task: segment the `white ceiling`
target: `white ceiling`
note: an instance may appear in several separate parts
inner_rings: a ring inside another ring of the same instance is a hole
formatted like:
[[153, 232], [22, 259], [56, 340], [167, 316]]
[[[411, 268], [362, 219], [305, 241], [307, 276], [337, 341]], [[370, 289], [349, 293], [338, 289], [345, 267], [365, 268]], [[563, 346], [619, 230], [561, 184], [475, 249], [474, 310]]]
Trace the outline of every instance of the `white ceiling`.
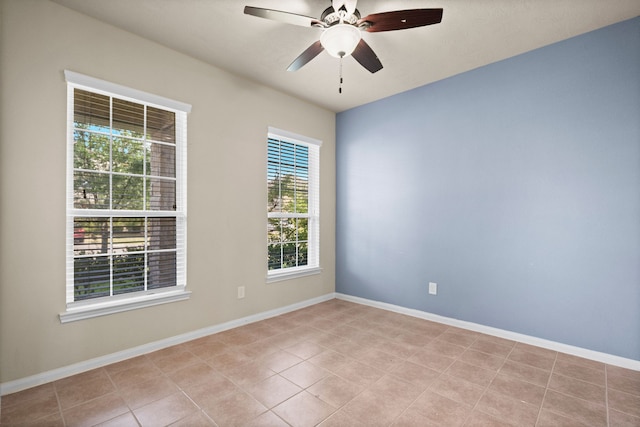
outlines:
[[543, 46], [640, 15], [640, 0], [359, 0], [357, 7], [363, 17], [369, 14], [401, 9], [424, 8], [444, 8], [441, 24], [393, 32], [364, 33], [363, 37], [380, 58], [384, 68], [372, 75], [350, 57], [343, 61], [343, 94], [338, 94], [339, 60], [324, 52], [295, 73], [285, 70], [298, 55], [319, 38], [322, 29], [301, 27], [245, 15], [243, 11], [245, 5], [274, 9], [319, 18], [323, 10], [331, 4], [329, 0], [52, 0], [60, 4], [234, 73], [338, 112], [417, 87]]

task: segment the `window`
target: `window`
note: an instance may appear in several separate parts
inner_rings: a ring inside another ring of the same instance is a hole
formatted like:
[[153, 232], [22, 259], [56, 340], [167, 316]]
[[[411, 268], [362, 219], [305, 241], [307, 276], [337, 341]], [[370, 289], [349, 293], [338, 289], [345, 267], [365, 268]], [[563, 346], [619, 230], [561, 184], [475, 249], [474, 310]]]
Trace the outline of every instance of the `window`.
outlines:
[[68, 86], [67, 248], [67, 312], [60, 315], [63, 322], [186, 298], [186, 116], [190, 106], [66, 71]]
[[316, 140], [276, 129], [270, 127], [268, 137], [267, 183], [268, 191], [267, 209], [268, 213], [267, 239], [268, 245], [268, 281], [280, 280], [319, 272], [319, 153], [321, 142]]

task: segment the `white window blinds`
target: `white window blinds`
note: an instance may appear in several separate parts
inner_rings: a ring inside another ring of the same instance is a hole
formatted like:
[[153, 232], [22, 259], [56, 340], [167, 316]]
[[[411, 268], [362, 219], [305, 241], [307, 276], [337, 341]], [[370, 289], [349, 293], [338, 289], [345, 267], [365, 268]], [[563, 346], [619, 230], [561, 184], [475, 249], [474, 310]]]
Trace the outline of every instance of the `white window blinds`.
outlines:
[[151, 294], [166, 289], [185, 289], [186, 278], [186, 124], [188, 105], [67, 71], [65, 75], [68, 83], [68, 156], [67, 199], [67, 302], [69, 307], [82, 302], [121, 300], [127, 296]]
[[293, 272], [319, 268], [319, 155], [321, 142], [270, 127], [267, 142], [267, 175], [268, 197], [267, 205], [268, 217], [268, 274], [273, 277]]

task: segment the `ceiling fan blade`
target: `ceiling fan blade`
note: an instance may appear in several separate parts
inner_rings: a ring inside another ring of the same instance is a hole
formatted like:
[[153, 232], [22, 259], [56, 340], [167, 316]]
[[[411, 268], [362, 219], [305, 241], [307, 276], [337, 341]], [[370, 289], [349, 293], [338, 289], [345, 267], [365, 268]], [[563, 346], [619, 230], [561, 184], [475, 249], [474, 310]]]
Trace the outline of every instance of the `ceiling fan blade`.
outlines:
[[332, 0], [332, 7], [334, 10], [334, 12], [336, 12], [344, 5], [345, 1], [346, 0]]
[[383, 68], [382, 64], [375, 53], [367, 43], [361, 38], [358, 44], [352, 54], [353, 58], [358, 62], [365, 68], [372, 73], [376, 72]]
[[324, 50], [324, 48], [320, 41], [316, 41], [292, 62], [287, 69], [287, 71], [296, 71], [301, 68], [313, 59]]
[[364, 29], [369, 32], [375, 32], [399, 30], [435, 24], [440, 23], [442, 19], [443, 9], [417, 9], [401, 10], [372, 14], [358, 20], [357, 25], [364, 24]]
[[325, 27], [324, 23], [315, 18], [305, 16], [282, 11], [261, 8], [249, 6], [245, 6], [244, 13], [249, 15], [272, 20], [305, 27], [320, 26]]
[[357, 0], [345, 0], [344, 4], [346, 9], [347, 13], [352, 14], [355, 12], [357, 3]]

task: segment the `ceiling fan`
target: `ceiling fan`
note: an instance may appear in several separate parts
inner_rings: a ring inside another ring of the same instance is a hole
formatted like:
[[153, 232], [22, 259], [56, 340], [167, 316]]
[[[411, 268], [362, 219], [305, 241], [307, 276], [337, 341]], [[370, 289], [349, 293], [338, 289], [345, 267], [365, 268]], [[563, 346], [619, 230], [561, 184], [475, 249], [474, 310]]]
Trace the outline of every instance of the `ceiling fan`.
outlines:
[[324, 10], [319, 19], [287, 12], [249, 6], [245, 6], [244, 13], [254, 16], [306, 27], [315, 27], [324, 29], [319, 40], [315, 42], [294, 60], [286, 70], [295, 71], [301, 68], [326, 49], [330, 55], [339, 58], [351, 56], [366, 69], [372, 73], [379, 71], [383, 66], [375, 53], [367, 43], [361, 37], [361, 31], [376, 32], [400, 30], [440, 23], [442, 19], [443, 9], [416, 9], [400, 10], [371, 14], [361, 18], [360, 12], [356, 8], [357, 0], [332, 0], [331, 6]]

